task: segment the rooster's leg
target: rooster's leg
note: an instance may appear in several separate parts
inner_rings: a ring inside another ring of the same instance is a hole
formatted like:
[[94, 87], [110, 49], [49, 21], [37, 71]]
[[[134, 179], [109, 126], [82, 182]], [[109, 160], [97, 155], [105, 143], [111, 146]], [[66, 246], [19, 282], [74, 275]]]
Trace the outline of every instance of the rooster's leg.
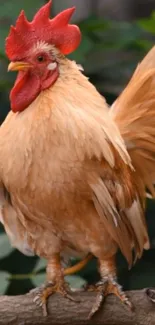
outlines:
[[97, 296], [96, 301], [89, 315], [89, 319], [90, 318], [98, 311], [102, 304], [106, 296], [112, 294], [116, 295], [121, 301], [121, 302], [125, 304], [131, 309], [132, 309], [132, 305], [131, 303], [123, 291], [121, 287], [117, 282], [115, 260], [114, 258], [110, 258], [109, 260], [100, 260], [100, 265], [99, 269], [101, 277], [101, 281], [94, 286], [90, 286], [88, 290], [91, 291], [95, 291], [98, 293]]
[[47, 283], [41, 287], [34, 290], [33, 290], [36, 294], [34, 300], [34, 302], [38, 305], [42, 307], [44, 316], [48, 315], [47, 314], [47, 303], [48, 297], [55, 293], [59, 293], [70, 300], [75, 301], [75, 300], [69, 293], [69, 288], [67, 284], [64, 280], [64, 276], [62, 266], [61, 268], [61, 263], [59, 254], [55, 254], [48, 262], [47, 267]]

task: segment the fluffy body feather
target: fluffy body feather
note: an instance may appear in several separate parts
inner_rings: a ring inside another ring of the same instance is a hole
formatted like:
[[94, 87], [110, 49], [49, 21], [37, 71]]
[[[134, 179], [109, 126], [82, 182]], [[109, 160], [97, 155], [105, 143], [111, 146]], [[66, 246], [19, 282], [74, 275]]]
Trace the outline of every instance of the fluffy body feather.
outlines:
[[[21, 232], [21, 243], [26, 237], [28, 245], [35, 254], [49, 258], [54, 253], [72, 249], [82, 255], [92, 252], [96, 257], [104, 259], [114, 255], [119, 246], [130, 265], [132, 261], [132, 250], [134, 246], [137, 256], [141, 255], [143, 248], [148, 246], [148, 238], [142, 210], [134, 178], [134, 172], [125, 145], [118, 129], [111, 117], [104, 99], [81, 73], [75, 63], [63, 58], [60, 67], [60, 76], [56, 83], [49, 89], [41, 93], [33, 103], [24, 111], [18, 114], [10, 112], [0, 130], [0, 151], [1, 155], [0, 172], [2, 183], [10, 194], [11, 209], [8, 202], [3, 203], [3, 222], [7, 232], [15, 232], [14, 222], [17, 222], [17, 233], [20, 226]], [[15, 238], [14, 245], [20, 248]]]

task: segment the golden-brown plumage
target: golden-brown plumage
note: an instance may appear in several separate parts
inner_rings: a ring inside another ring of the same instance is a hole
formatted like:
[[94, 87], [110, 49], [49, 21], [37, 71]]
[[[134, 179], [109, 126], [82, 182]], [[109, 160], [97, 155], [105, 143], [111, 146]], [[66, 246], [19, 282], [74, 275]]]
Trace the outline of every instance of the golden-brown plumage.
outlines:
[[155, 50], [154, 46], [142, 62], [138, 66], [131, 80], [126, 88], [120, 96], [112, 106], [110, 113], [117, 124], [124, 140], [132, 161], [132, 163], [135, 169], [136, 181], [138, 183], [141, 196], [145, 196], [146, 186], [154, 197], [155, 195], [154, 185], [155, 181], [155, 173], [154, 169], [155, 163], [155, 100], [154, 92], [155, 84], [155, 64], [154, 62]]
[[[23, 251], [23, 245], [27, 246], [27, 249], [50, 260], [54, 253], [68, 253], [74, 256], [74, 250], [78, 256], [84, 256], [90, 252], [101, 260], [109, 260], [115, 254], [119, 246], [130, 265], [132, 261], [132, 248], [135, 247], [136, 254], [140, 257], [144, 247], [148, 245], [148, 236], [134, 180], [134, 174], [128, 154], [118, 129], [110, 115], [104, 99], [81, 73], [75, 63], [63, 58], [60, 64], [60, 77], [52, 88], [41, 93], [33, 103], [24, 112], [17, 114], [10, 112], [0, 130], [0, 151], [1, 155], [0, 172], [2, 183], [10, 194], [11, 203], [3, 203], [3, 222], [8, 234], [12, 232], [16, 235], [12, 244]], [[15, 233], [15, 219], [17, 224], [17, 233]], [[20, 241], [16, 242], [20, 235]]]
[[[78, 251], [85, 254], [90, 251], [98, 257], [108, 250], [110, 238], [108, 232], [110, 231], [112, 237], [119, 245], [131, 264], [131, 239], [128, 232], [128, 228], [122, 220], [125, 209], [129, 209], [137, 198], [133, 180], [131, 179], [133, 172], [130, 166], [130, 160], [122, 139], [116, 126], [110, 117], [104, 100], [95, 89], [81, 73], [73, 62], [63, 59], [59, 79], [52, 88], [41, 93], [24, 113], [16, 114], [10, 112], [0, 130], [0, 151], [3, 158], [1, 162], [1, 175], [2, 181], [10, 194], [12, 205], [20, 216], [20, 222], [26, 230], [29, 246], [39, 255], [48, 257], [54, 252], [71, 245]], [[139, 249], [142, 251], [147, 235], [144, 227], [139, 240]], [[99, 216], [96, 209], [100, 209], [103, 216]], [[122, 219], [118, 216], [123, 208]], [[70, 73], [67, 78], [67, 70], [70, 69]], [[141, 229], [142, 220], [137, 229]], [[107, 238], [105, 244], [104, 231]], [[112, 242], [112, 246], [116, 247], [116, 244]]]
[[[10, 112], [0, 129], [0, 170], [1, 190], [0, 194], [1, 202], [1, 220], [13, 245], [26, 254], [35, 254], [47, 258], [47, 279], [55, 285], [45, 289], [42, 302], [44, 303], [49, 294], [58, 291], [65, 295], [67, 290], [64, 286], [60, 255], [78, 256], [85, 257], [89, 252], [98, 258], [101, 278], [108, 283], [105, 290], [105, 281], [99, 289], [99, 294], [114, 292], [126, 303], [127, 299], [115, 282], [116, 273], [114, 257], [119, 247], [130, 265], [132, 264], [132, 251], [135, 251], [135, 258], [140, 257], [144, 249], [149, 249], [149, 241], [144, 217], [143, 200], [146, 185], [154, 193], [153, 187], [155, 140], [154, 124], [155, 120], [153, 88], [154, 84], [154, 69], [153, 64], [155, 48], [151, 52], [137, 69], [131, 81], [125, 91], [118, 99], [110, 111], [104, 99], [95, 88], [81, 72], [76, 64], [67, 59], [52, 45], [37, 42], [37, 47], [33, 49], [33, 53], [39, 49], [55, 57], [59, 71], [59, 76], [53, 85], [40, 93], [24, 111], [15, 113]], [[21, 61], [10, 65], [12, 70], [15, 66], [21, 69]], [[99, 295], [98, 306], [101, 300]], [[96, 306], [92, 313], [96, 311]]]

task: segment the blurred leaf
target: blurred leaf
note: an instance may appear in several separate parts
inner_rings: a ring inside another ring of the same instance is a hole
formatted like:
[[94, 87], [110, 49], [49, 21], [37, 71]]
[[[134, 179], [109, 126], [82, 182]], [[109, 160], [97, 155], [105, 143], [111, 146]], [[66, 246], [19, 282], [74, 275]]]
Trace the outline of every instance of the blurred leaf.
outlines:
[[110, 24], [110, 22], [109, 21], [102, 19], [104, 18], [94, 17], [90, 17], [80, 23], [79, 24], [80, 30], [81, 28], [82, 33], [87, 33], [97, 31], [102, 31], [102, 32], [108, 28], [109, 28]]
[[5, 233], [1, 233], [3, 234], [0, 234], [0, 257], [1, 259], [5, 257], [10, 254], [13, 250], [13, 247], [12, 247], [6, 234]]
[[104, 47], [112, 48], [116, 49], [120, 49], [128, 47], [132, 44], [137, 40], [141, 38], [142, 34], [142, 32], [136, 24], [127, 22], [119, 22], [111, 21], [111, 22], [108, 29], [106, 29], [106, 31], [100, 35], [101, 39], [104, 43]]
[[92, 40], [88, 37], [84, 35], [82, 38], [82, 41], [78, 49], [73, 53], [69, 55], [69, 57], [72, 61], [73, 60], [77, 61], [77, 63], [84, 63], [86, 59], [87, 56], [93, 48], [94, 44]]
[[46, 259], [40, 258], [39, 258], [33, 270], [33, 272], [38, 272], [42, 270], [42, 269], [46, 267], [47, 263]]
[[145, 50], [145, 52], [149, 51], [154, 44], [154, 42], [150, 40], [144, 39], [142, 40], [141, 38], [140, 40], [136, 40], [136, 44], [137, 48], [144, 50]]
[[137, 25], [146, 31], [149, 32], [153, 34], [155, 34], [155, 11], [154, 11], [151, 16], [152, 17], [146, 18], [144, 18], [137, 21]]
[[87, 282], [87, 281], [81, 277], [77, 275], [69, 275], [71, 276], [66, 276], [65, 278], [66, 282], [68, 282], [70, 286], [70, 287], [77, 288], [81, 288], [88, 283]]
[[38, 274], [33, 277], [32, 276], [32, 281], [35, 287], [37, 287], [41, 285], [45, 282], [46, 278], [46, 273], [40, 273], [42, 274]]
[[0, 294], [4, 294], [5, 293], [8, 286], [8, 280], [9, 274], [10, 273], [6, 272], [2, 271], [4, 272], [0, 272]]

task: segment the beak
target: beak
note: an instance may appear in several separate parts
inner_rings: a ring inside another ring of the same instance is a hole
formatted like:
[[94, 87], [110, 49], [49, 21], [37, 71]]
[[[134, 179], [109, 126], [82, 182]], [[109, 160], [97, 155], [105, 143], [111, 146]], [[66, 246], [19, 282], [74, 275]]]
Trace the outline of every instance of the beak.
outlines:
[[8, 71], [17, 71], [26, 70], [32, 67], [33, 66], [29, 63], [20, 61], [15, 61], [17, 62], [10, 62], [10, 64], [8, 66]]

